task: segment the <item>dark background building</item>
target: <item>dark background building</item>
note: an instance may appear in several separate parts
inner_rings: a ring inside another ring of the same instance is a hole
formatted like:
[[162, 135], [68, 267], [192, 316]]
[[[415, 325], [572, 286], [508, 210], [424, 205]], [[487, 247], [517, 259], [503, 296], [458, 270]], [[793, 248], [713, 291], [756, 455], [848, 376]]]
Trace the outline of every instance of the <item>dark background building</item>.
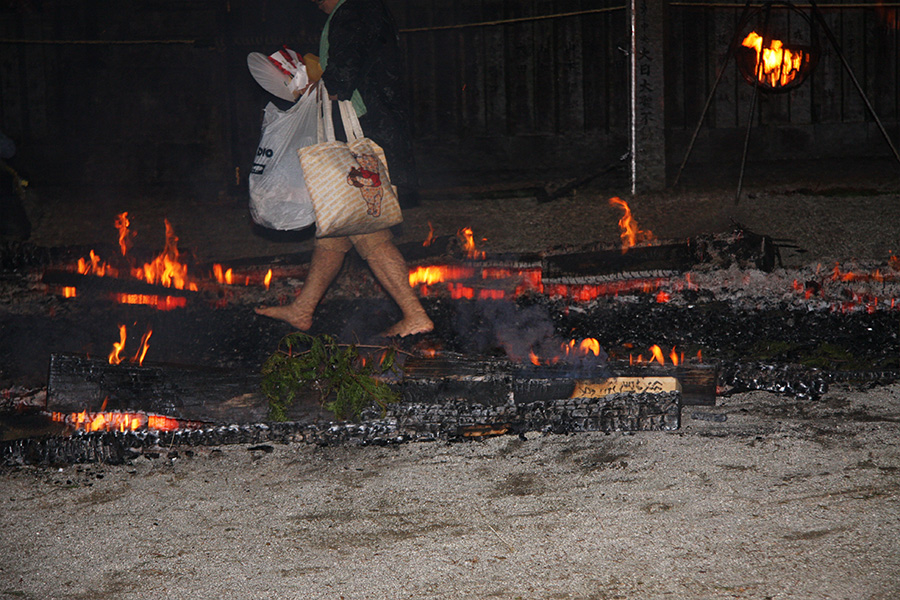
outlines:
[[[26, 170], [35, 185], [179, 188], [201, 197], [246, 196], [246, 175], [258, 138], [262, 109], [272, 98], [255, 83], [245, 66], [248, 52], [274, 53], [283, 43], [301, 52], [317, 52], [318, 35], [325, 17], [307, 0], [18, 0], [0, 2], [0, 128], [18, 143], [17, 166]], [[407, 60], [414, 133], [423, 186], [449, 186], [514, 178], [564, 179], [612, 164], [629, 151], [629, 12], [622, 0], [387, 0], [397, 19]], [[665, 89], [653, 92], [664, 105], [667, 171], [671, 182], [710, 100], [690, 157], [691, 168], [733, 168], [740, 161], [748, 120], [754, 115], [748, 161], [892, 157], [890, 146], [854, 83], [854, 76], [894, 144], [900, 137], [900, 35], [896, 8], [880, 9], [869, 3], [836, 1], [820, 8], [839, 45], [840, 55], [819, 27], [820, 56], [808, 81], [790, 93], [755, 95], [732, 62], [722, 65], [745, 5], [741, 3], [670, 2], [665, 8]], [[808, 25], [800, 14], [788, 17], [788, 30], [802, 36]]]

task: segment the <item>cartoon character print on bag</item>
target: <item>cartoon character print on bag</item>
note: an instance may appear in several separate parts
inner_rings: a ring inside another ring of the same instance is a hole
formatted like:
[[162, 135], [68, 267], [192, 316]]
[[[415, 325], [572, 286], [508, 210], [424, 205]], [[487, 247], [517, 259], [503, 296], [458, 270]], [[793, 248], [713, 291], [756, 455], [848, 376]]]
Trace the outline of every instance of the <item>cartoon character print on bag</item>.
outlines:
[[353, 154], [361, 168], [352, 167], [348, 173], [347, 180], [350, 185], [358, 188], [367, 205], [367, 214], [377, 218], [381, 212], [383, 193], [380, 176], [378, 172], [378, 160], [374, 155]]

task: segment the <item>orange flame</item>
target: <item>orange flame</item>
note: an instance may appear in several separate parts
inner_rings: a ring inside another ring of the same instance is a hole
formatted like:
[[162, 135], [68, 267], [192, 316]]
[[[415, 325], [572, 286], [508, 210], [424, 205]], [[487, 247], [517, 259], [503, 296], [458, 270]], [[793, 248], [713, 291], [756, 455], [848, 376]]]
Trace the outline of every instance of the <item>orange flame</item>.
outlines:
[[92, 249], [89, 254], [89, 262], [82, 258], [78, 259], [76, 268], [78, 273], [83, 275], [110, 276], [117, 276], [117, 272], [113, 267], [102, 261], [98, 255]]
[[593, 338], [586, 338], [580, 343], [579, 348], [584, 355], [593, 354], [596, 356], [600, 356], [600, 346], [599, 341]]
[[[95, 413], [85, 411], [74, 413], [68, 413], [55, 412], [51, 413], [51, 419], [55, 422], [65, 423], [78, 430], [91, 431], [132, 431], [145, 427], [152, 430], [165, 431], [173, 431], [179, 428], [182, 424], [176, 419], [167, 416], [139, 413], [117, 412], [106, 412], [102, 411]], [[184, 425], [191, 426], [190, 422]]]
[[232, 285], [234, 281], [233, 269], [229, 267], [226, 271], [221, 264], [217, 263], [213, 265], [213, 275], [218, 283], [223, 284]]
[[114, 298], [117, 303], [122, 304], [143, 305], [155, 307], [157, 310], [164, 311], [187, 307], [187, 299], [182, 296], [164, 296], [136, 294], [115, 294]]
[[754, 31], [749, 33], [742, 42], [742, 46], [755, 49], [756, 55], [756, 72], [760, 82], [765, 83], [772, 87], [783, 87], [795, 79], [807, 58], [802, 51], [796, 50], [792, 51], [786, 48], [781, 40], [774, 39], [769, 41], [769, 47], [762, 48], [763, 38]]
[[148, 351], [149, 347], [149, 340], [152, 334], [152, 330], [148, 329], [142, 337], [140, 348], [131, 360], [131, 362], [136, 362], [141, 366]]
[[467, 258], [474, 259], [484, 259], [486, 255], [486, 252], [477, 250], [475, 245], [473, 229], [466, 227], [458, 231], [457, 235], [461, 242], [466, 253]]
[[[663, 349], [659, 345], [654, 345], [649, 348], [652, 357], [646, 361], [642, 353], [636, 357], [633, 354], [629, 356], [629, 365], [639, 364], [656, 362], [662, 365], [667, 365]], [[684, 353], [679, 353], [674, 346], [669, 353], [668, 358], [672, 365], [677, 366], [683, 364], [685, 361]], [[697, 354], [697, 361], [702, 363], [702, 355], [700, 350]]]
[[[579, 342], [573, 339], [566, 343], [561, 344], [561, 355], [568, 357], [586, 357], [592, 355], [599, 357], [601, 354], [601, 347], [599, 341], [594, 338], [584, 338]], [[529, 359], [532, 364], [539, 366], [543, 364], [550, 365], [558, 363], [560, 359], [560, 355], [554, 356], [547, 359], [543, 359], [535, 354], [533, 350], [529, 350]]]
[[683, 355], [679, 356], [674, 347], [673, 347], [669, 357], [673, 365], [678, 366], [676, 365], [682, 364], [684, 360]]
[[[125, 346], [127, 338], [127, 329], [125, 325], [119, 325], [119, 341], [113, 343], [113, 348], [108, 357], [109, 364], [116, 365], [120, 364], [125, 359], [120, 355]], [[149, 348], [149, 340], [152, 334], [152, 329], [148, 329], [146, 333], [142, 336], [141, 344], [138, 350], [129, 362], [140, 364], [141, 366]]]
[[131, 239], [135, 234], [129, 231], [130, 221], [129, 221], [127, 211], [117, 215], [114, 225], [119, 232], [119, 236], [118, 240], [122, 256], [126, 256], [128, 250], [131, 245]]
[[125, 345], [127, 337], [126, 325], [119, 325], [120, 341], [113, 344], [113, 349], [108, 357], [109, 364], [117, 365], [121, 363], [123, 359], [121, 358], [120, 354]]
[[270, 287], [271, 282], [273, 277], [273, 272], [270, 268], [264, 278], [264, 286], [267, 291]]
[[75, 287], [65, 286], [67, 287], [63, 287], [63, 296], [66, 298], [71, 298], [76, 297], [77, 293], [77, 289]]
[[433, 265], [431, 266], [419, 266], [414, 269], [410, 270], [409, 278], [409, 282], [412, 287], [419, 284], [431, 285], [448, 281], [472, 278], [474, 274], [474, 269], [470, 267], [444, 266]]
[[187, 289], [195, 291], [198, 289], [197, 284], [188, 281], [187, 266], [180, 262], [180, 254], [177, 247], [178, 239], [170, 222], [166, 218], [165, 222], [166, 230], [166, 243], [163, 252], [152, 261], [144, 265], [142, 269], [135, 269], [133, 273], [136, 278], [141, 279], [150, 283], [178, 289]]
[[431, 245], [435, 240], [434, 229], [431, 222], [429, 220], [428, 225], [429, 229], [429, 233], [427, 237], [423, 243], [423, 247], [427, 247]]
[[622, 252], [625, 253], [629, 248], [633, 247], [639, 242], [648, 242], [654, 239], [652, 232], [648, 230], [641, 230], [633, 217], [629, 206], [625, 201], [617, 197], [610, 198], [610, 205], [617, 206], [623, 210], [623, 215], [618, 222], [621, 231], [620, 235], [622, 242]]

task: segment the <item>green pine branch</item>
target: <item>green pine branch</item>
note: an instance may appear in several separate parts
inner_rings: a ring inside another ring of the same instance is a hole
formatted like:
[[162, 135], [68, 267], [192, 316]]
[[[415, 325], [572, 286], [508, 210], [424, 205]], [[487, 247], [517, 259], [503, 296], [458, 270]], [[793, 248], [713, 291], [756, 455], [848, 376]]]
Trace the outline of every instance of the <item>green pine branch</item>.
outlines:
[[269, 401], [269, 416], [275, 421], [287, 421], [287, 412], [300, 392], [310, 387], [315, 389], [324, 408], [334, 413], [338, 419], [358, 418], [367, 407], [377, 406], [384, 412], [388, 405], [399, 400], [399, 392], [375, 376], [396, 370], [396, 349], [384, 347], [384, 355], [380, 361], [363, 360], [356, 345], [338, 344], [333, 337], [326, 334], [315, 336], [300, 332], [287, 335], [282, 339], [276, 352], [267, 359], [262, 368], [262, 389]]

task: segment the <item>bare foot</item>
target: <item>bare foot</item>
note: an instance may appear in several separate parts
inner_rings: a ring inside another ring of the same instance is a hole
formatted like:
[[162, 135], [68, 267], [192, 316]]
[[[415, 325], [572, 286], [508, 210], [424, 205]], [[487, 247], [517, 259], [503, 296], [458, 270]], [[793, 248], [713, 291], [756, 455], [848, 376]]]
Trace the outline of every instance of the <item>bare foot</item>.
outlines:
[[257, 314], [284, 321], [301, 331], [306, 331], [310, 329], [312, 325], [312, 313], [293, 303], [285, 306], [258, 307], [254, 310]]
[[434, 325], [430, 318], [423, 313], [421, 316], [409, 317], [403, 319], [382, 333], [380, 337], [402, 337], [429, 332], [434, 329]]

